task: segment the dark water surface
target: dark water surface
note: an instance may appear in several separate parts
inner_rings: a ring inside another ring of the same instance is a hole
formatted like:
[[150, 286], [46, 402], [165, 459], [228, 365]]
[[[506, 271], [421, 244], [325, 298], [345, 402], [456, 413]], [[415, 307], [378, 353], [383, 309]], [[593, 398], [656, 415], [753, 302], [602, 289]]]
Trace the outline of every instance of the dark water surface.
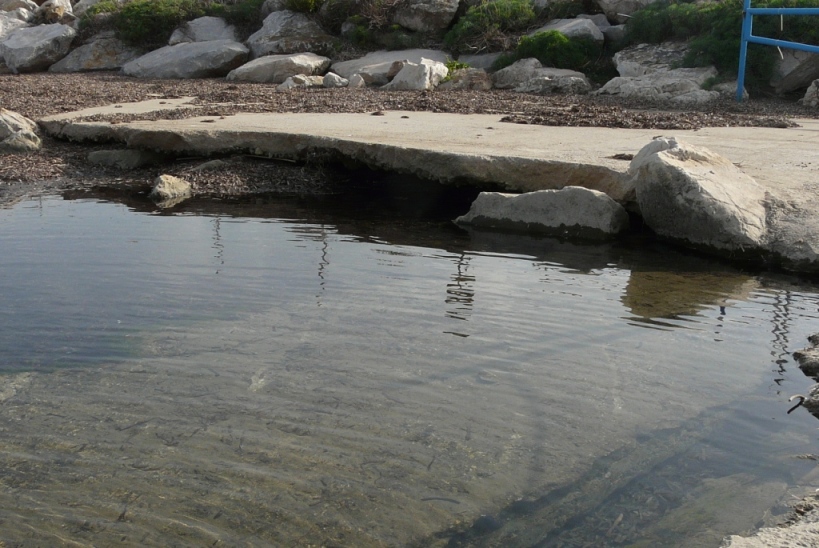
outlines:
[[814, 462], [798, 457], [819, 452], [815, 419], [803, 412], [786, 415], [788, 397], [811, 386], [789, 356], [819, 330], [819, 293], [815, 284], [794, 277], [741, 270], [717, 261], [689, 256], [649, 241], [589, 245], [460, 230], [445, 220], [453, 214], [393, 199], [390, 210], [346, 196], [310, 202], [281, 198], [235, 203], [195, 201], [161, 212], [140, 199], [123, 195], [109, 200], [42, 197], [0, 211], [0, 470], [0, 540], [13, 545], [305, 545], [380, 546], [718, 546], [722, 537], [776, 522], [789, 500], [815, 487]]

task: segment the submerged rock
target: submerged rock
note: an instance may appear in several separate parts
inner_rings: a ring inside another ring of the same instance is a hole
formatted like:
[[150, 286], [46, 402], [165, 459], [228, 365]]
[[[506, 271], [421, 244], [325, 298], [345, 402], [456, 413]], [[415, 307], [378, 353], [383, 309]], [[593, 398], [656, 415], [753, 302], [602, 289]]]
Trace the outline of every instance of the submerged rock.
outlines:
[[458, 224], [544, 234], [596, 238], [606, 237], [623, 231], [629, 227], [629, 218], [624, 208], [604, 193], [579, 187], [566, 187], [560, 190], [544, 190], [522, 194], [511, 194], [492, 192], [482, 192], [472, 205], [469, 212], [454, 221]]
[[160, 207], [169, 207], [177, 204], [191, 196], [192, 192], [191, 184], [185, 180], [171, 175], [163, 174], [155, 179], [153, 188], [149, 195]]

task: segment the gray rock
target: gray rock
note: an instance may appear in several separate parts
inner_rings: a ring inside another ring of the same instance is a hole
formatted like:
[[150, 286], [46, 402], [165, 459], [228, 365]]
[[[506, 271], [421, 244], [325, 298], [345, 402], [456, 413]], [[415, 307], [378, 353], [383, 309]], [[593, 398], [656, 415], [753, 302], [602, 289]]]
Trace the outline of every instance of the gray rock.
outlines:
[[444, 90], [448, 89], [455, 90], [469, 90], [486, 91], [492, 88], [492, 80], [485, 70], [476, 68], [469, 68], [467, 69], [458, 69], [449, 75], [449, 79], [438, 86], [438, 89]]
[[355, 74], [359, 74], [368, 85], [380, 86], [389, 83], [388, 73], [393, 64], [398, 61], [407, 61], [420, 64], [422, 59], [446, 63], [449, 58], [447, 54], [440, 50], [418, 49], [410, 50], [386, 51], [379, 51], [368, 53], [364, 57], [347, 61], [333, 63], [330, 68], [331, 71], [349, 80]]
[[725, 158], [707, 150], [679, 142], [672, 138], [654, 140], [639, 151], [630, 164], [629, 173], [633, 174], [638, 207], [646, 224], [660, 236], [692, 245], [731, 251], [760, 250], [763, 243], [766, 227], [765, 191], [750, 177]]
[[613, 59], [620, 77], [637, 77], [657, 72], [666, 72], [681, 64], [683, 58], [688, 48], [687, 44], [683, 42], [665, 42], [661, 44], [639, 44], [624, 49], [614, 54]]
[[795, 352], [792, 355], [799, 365], [800, 370], [807, 376], [816, 378], [819, 377], [819, 348], [815, 347], [806, 348]]
[[455, 223], [490, 228], [521, 231], [536, 233], [597, 238], [614, 235], [629, 227], [629, 218], [624, 208], [604, 193], [579, 187], [571, 186], [558, 190], [544, 190], [517, 195], [493, 192], [482, 192], [475, 201], [467, 214], [456, 219]]
[[323, 87], [328, 88], [334, 88], [347, 87], [349, 84], [349, 80], [342, 77], [334, 73], [330, 72], [324, 76], [323, 81]]
[[112, 33], [106, 33], [88, 43], [73, 50], [64, 58], [49, 67], [49, 72], [65, 73], [89, 71], [119, 69], [125, 64], [141, 56], [141, 51], [126, 45], [120, 40], [114, 37]]
[[248, 56], [248, 49], [240, 43], [228, 40], [184, 43], [158, 49], [125, 64], [122, 70], [126, 75], [143, 78], [200, 78], [224, 76], [245, 62]]
[[261, 8], [261, 15], [264, 19], [269, 15], [274, 12], [281, 11], [285, 10], [286, 0], [265, 0]]
[[330, 64], [329, 58], [310, 53], [299, 53], [297, 54], [271, 55], [255, 59], [231, 71], [227, 76], [228, 80], [275, 83], [280, 84], [292, 76], [299, 75], [323, 75], [327, 70]]
[[783, 48], [781, 57], [778, 56], [770, 83], [777, 94], [782, 94], [808, 87], [815, 80], [819, 77], [819, 54]]
[[8, 38], [12, 32], [18, 29], [24, 28], [28, 26], [26, 22], [9, 16], [6, 12], [0, 12], [0, 42]]
[[592, 15], [586, 14], [580, 14], [576, 16], [576, 19], [587, 19], [593, 22], [601, 31], [601, 32], [605, 32], [605, 29], [609, 28], [612, 26], [609, 21], [605, 14], [596, 14]]
[[579, 19], [559, 19], [553, 20], [546, 25], [535, 30], [529, 33], [530, 36], [539, 32], [550, 31], [557, 31], [572, 39], [585, 39], [594, 41], [600, 44], [604, 42], [605, 38], [602, 32], [594, 22], [588, 19], [577, 18]]
[[815, 108], [819, 107], [819, 79], [813, 81], [806, 91], [805, 95], [800, 101], [803, 105], [810, 107]]
[[[501, 89], [521, 88], [527, 85], [527, 82], [534, 81], [541, 81], [545, 78], [555, 80], [570, 78], [577, 78], [588, 82], [584, 74], [570, 69], [560, 69], [548, 67], [544, 67], [537, 59], [531, 58], [520, 60], [507, 67], [492, 74], [492, 79], [494, 87]], [[538, 83], [532, 83], [533, 88], [539, 88]]]
[[612, 25], [602, 29], [606, 44], [617, 45], [624, 43], [626, 38], [626, 25], [622, 24]]
[[719, 92], [702, 90], [702, 83], [718, 74], [714, 67], [704, 67], [702, 68], [691, 68], [652, 72], [638, 77], [616, 77], [608, 82], [595, 93], [603, 95], [616, 95], [624, 98], [655, 101], [670, 101], [685, 105], [694, 105], [703, 104], [716, 100], [720, 96]]
[[2, 13], [8, 18], [20, 21], [27, 23], [34, 23], [36, 17], [35, 13], [31, 11], [24, 8], [17, 8], [17, 9]]
[[73, 5], [73, 12], [75, 16], [80, 17], [92, 6], [98, 4], [101, 0], [81, 0]]
[[324, 87], [324, 78], [321, 76], [296, 75], [286, 79], [285, 81], [276, 87], [276, 91], [282, 92], [297, 89]]
[[265, 18], [262, 28], [250, 36], [246, 42], [253, 58], [274, 54], [300, 53], [307, 51], [314, 52], [318, 54], [331, 54], [337, 43], [337, 39], [329, 35], [316, 23], [303, 14], [285, 10], [273, 12]]
[[16, 112], [5, 109], [0, 107], [0, 153], [33, 151], [41, 148], [41, 139], [36, 135], [37, 127], [36, 123]]
[[35, 12], [36, 17], [47, 23], [59, 23], [68, 24], [74, 21], [75, 17], [73, 13], [72, 5], [70, 0], [47, 0], [39, 6]]
[[544, 76], [539, 76], [530, 79], [514, 89], [515, 92], [543, 95], [554, 94], [552, 93], [580, 95], [588, 94], [592, 88], [590, 83], [587, 78], [583, 77], [569, 76], [554, 77]]
[[[737, 80], [718, 83], [710, 89], [719, 93], [723, 98], [735, 99], [738, 84]], [[749, 96], [747, 89], [744, 89], [742, 94], [743, 100], [747, 100]]]
[[116, 150], [102, 150], [90, 152], [87, 157], [88, 162], [97, 165], [117, 168], [123, 170], [132, 170], [140, 167], [159, 164], [165, 161], [168, 156], [158, 152], [135, 149], [118, 149]]
[[503, 53], [488, 53], [484, 54], [474, 54], [476, 55], [468, 54], [460, 55], [457, 60], [468, 65], [471, 68], [490, 70], [499, 57], [503, 55]]
[[422, 59], [420, 63], [404, 62], [402, 67], [388, 84], [384, 85], [381, 89], [388, 90], [429, 90], [434, 88], [448, 75], [448, 70], [444, 63], [433, 61], [426, 59]]
[[67, 54], [76, 35], [76, 31], [67, 25], [57, 24], [49, 24], [32, 27], [20, 28], [12, 32], [4, 41], [0, 42], [0, 53], [9, 69], [14, 73], [27, 72], [34, 72], [44, 70], [62, 58]]
[[175, 45], [180, 43], [225, 40], [236, 41], [238, 40], [235, 27], [227, 24], [225, 20], [219, 17], [205, 16], [184, 23], [173, 32], [169, 40], [168, 45]]
[[179, 203], [192, 195], [192, 189], [191, 184], [183, 179], [174, 176], [163, 174], [156, 178], [152, 189], [149, 195], [150, 198], [157, 202], [158, 207], [171, 207]]
[[446, 30], [451, 24], [456, 14], [459, 4], [459, 0], [418, 0], [411, 2], [406, 2], [400, 5], [393, 18], [394, 22], [410, 30], [423, 33], [436, 33]]
[[30, 11], [34, 11], [39, 7], [36, 3], [31, 0], [0, 0], [0, 12], [7, 12], [12, 11], [19, 8], [23, 8]]
[[596, 0], [597, 4], [610, 21], [615, 21], [618, 23], [626, 23], [630, 15], [657, 1], [658, 0]]
[[348, 88], [359, 89], [367, 87], [367, 84], [363, 76], [359, 74], [353, 74], [348, 80]]

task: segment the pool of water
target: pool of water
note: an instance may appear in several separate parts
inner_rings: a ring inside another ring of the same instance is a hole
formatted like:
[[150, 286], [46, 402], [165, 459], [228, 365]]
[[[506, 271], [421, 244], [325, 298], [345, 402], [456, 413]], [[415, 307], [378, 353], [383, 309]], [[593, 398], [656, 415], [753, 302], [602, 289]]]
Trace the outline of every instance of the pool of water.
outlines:
[[816, 421], [805, 412], [786, 415], [788, 397], [811, 386], [790, 358], [819, 327], [819, 293], [812, 281], [751, 271], [674, 251], [650, 241], [595, 245], [459, 230], [439, 211], [375, 208], [347, 196], [310, 202], [283, 198], [260, 198], [240, 203], [192, 200], [169, 213], [125, 193], [117, 198], [43, 196], [0, 210], [0, 468], [0, 540], [12, 545], [492, 546], [718, 546], [723, 537], [776, 521], [790, 498], [814, 487], [814, 462], [798, 457], [818, 452]]

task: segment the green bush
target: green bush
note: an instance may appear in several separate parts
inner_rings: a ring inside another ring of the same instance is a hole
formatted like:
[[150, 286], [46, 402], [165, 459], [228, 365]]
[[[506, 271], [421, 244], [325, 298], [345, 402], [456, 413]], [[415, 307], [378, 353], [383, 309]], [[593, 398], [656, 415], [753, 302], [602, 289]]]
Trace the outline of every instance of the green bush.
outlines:
[[[635, 13], [627, 24], [628, 40], [632, 43], [658, 43], [668, 39], [690, 40], [688, 52], [682, 62], [683, 66], [701, 66], [714, 65], [721, 73], [736, 74], [738, 69], [740, 41], [742, 24], [742, 0], [724, 0], [720, 2], [690, 3], [662, 1], [651, 5]], [[780, 30], [780, 18], [776, 16], [754, 16], [754, 35], [802, 43], [819, 44], [819, 18], [812, 16], [786, 16]], [[769, 46], [750, 44], [748, 51], [747, 73], [746, 77], [750, 86], [760, 86], [770, 80], [778, 50]], [[754, 7], [815, 7], [815, 0], [759, 0], [754, 3]]]
[[506, 34], [524, 30], [535, 22], [537, 18], [531, 0], [482, 0], [480, 4], [470, 7], [449, 32], [444, 37], [445, 44], [454, 52], [471, 50], [476, 51], [482, 51], [503, 50], [508, 46]]
[[117, 14], [115, 24], [119, 37], [130, 44], [146, 47], [164, 46], [175, 28], [184, 22], [206, 15], [205, 4], [192, 0], [134, 0], [123, 5]]
[[318, 11], [322, 4], [322, 0], [285, 0], [284, 5], [285, 9], [296, 12], [303, 13], [312, 13]]
[[580, 39], [571, 39], [558, 31], [550, 30], [536, 33], [530, 36], [522, 36], [512, 54], [501, 56], [493, 66], [496, 70], [507, 66], [520, 59], [536, 58], [545, 66], [550, 67], [586, 71], [599, 60], [603, 49], [594, 40]]

